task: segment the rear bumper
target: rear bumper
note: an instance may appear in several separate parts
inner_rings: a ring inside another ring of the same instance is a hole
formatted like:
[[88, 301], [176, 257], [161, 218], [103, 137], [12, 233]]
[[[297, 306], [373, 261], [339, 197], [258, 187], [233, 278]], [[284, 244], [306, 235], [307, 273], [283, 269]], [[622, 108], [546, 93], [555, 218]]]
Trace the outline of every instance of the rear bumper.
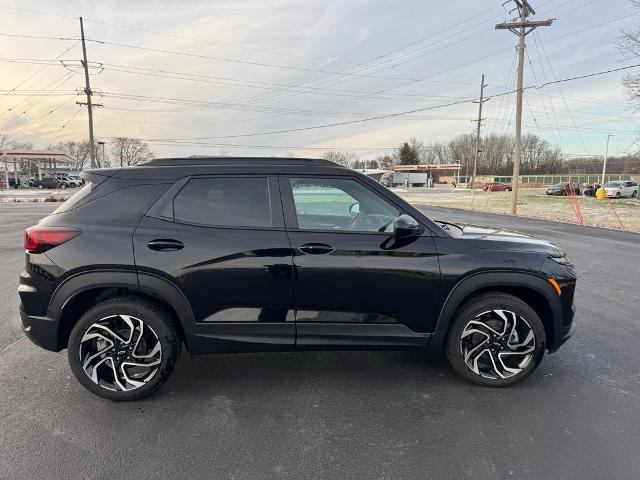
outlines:
[[31, 316], [26, 313], [20, 304], [20, 313], [22, 328], [26, 336], [35, 344], [47, 350], [54, 351], [60, 351], [58, 339], [58, 322], [50, 318], [38, 316]]

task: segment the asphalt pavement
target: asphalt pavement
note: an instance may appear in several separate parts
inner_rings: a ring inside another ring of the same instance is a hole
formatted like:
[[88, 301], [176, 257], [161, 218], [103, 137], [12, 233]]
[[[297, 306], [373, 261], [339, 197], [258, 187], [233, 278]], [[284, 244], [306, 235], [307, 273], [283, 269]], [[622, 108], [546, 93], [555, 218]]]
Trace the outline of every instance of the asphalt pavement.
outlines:
[[558, 352], [545, 358], [539, 369], [526, 381], [505, 389], [479, 388], [458, 378], [444, 360], [428, 359], [419, 352], [349, 352], [238, 354], [195, 357], [184, 354], [172, 378], [154, 397], [133, 403], [113, 403], [93, 396], [74, 381], [64, 352], [50, 353], [33, 346], [20, 332], [17, 308], [17, 277], [23, 263], [22, 230], [55, 208], [55, 203], [0, 204], [0, 468], [0, 478], [15, 479], [173, 478], [234, 479], [638, 479], [640, 473], [640, 235], [540, 221], [435, 208], [424, 209], [436, 219], [509, 228], [549, 239], [567, 251], [580, 272], [576, 296], [578, 333]]

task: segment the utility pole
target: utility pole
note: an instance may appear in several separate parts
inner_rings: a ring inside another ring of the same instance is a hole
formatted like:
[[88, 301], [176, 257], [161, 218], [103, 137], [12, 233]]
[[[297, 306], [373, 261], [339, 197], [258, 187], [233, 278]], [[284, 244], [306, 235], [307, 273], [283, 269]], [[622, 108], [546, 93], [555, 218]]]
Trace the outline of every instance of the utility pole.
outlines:
[[91, 168], [96, 168], [96, 163], [95, 148], [93, 126], [93, 114], [92, 110], [95, 105], [95, 107], [102, 106], [101, 104], [92, 104], [92, 91], [90, 86], [89, 73], [86, 50], [84, 30], [82, 17], [80, 17], [81, 40], [82, 44], [83, 58], [81, 62], [84, 68], [85, 78], [85, 90], [87, 101], [85, 102], [75, 102], [79, 105], [87, 105], [89, 125], [90, 160], [90, 164]]
[[528, 15], [535, 15], [535, 10], [529, 5], [528, 0], [513, 0], [517, 7], [519, 15], [518, 21], [498, 24], [495, 27], [496, 30], [505, 29], [510, 31], [519, 37], [517, 83], [515, 135], [515, 145], [512, 184], [511, 207], [511, 214], [515, 215], [517, 212], [517, 202], [520, 164], [521, 162], [521, 147], [523, 92], [524, 59], [525, 51], [525, 37], [537, 27], [548, 26], [552, 25], [553, 19], [542, 21], [527, 21]]
[[609, 134], [607, 137], [606, 147], [603, 166], [602, 177], [601, 184], [602, 188], [604, 188], [605, 180], [606, 168], [608, 157], [608, 151], [610, 138], [614, 136], [615, 135]]
[[478, 159], [480, 151], [481, 137], [482, 109], [483, 103], [490, 99], [484, 99], [484, 90], [485, 86], [484, 79], [484, 74], [482, 74], [481, 82], [480, 97], [479, 102], [473, 102], [475, 103], [479, 103], [479, 110], [477, 124], [477, 128], [476, 147], [475, 151], [473, 172], [471, 182], [471, 190], [475, 189], [475, 181], [477, 173], [477, 167]]

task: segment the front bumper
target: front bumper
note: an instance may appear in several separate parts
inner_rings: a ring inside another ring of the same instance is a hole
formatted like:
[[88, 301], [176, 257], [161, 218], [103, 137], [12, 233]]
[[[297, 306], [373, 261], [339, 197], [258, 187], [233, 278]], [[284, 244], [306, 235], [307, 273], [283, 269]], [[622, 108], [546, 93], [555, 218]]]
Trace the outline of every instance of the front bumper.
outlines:
[[575, 322], [572, 322], [569, 328], [564, 331], [554, 344], [552, 348], [549, 348], [549, 352], [552, 353], [556, 351], [574, 335], [576, 328]]
[[58, 339], [58, 322], [48, 317], [34, 316], [28, 315], [24, 310], [22, 304], [20, 306], [20, 314], [23, 332], [33, 343], [47, 350], [56, 352], [61, 350]]

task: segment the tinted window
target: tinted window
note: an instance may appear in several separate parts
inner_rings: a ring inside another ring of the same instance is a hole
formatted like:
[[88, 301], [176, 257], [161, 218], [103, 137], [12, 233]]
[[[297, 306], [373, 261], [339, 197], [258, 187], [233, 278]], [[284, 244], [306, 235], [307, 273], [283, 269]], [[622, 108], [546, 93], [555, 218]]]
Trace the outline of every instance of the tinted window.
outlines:
[[174, 215], [176, 220], [206, 225], [256, 227], [272, 227], [271, 211], [269, 201], [268, 183], [266, 178], [212, 177], [213, 178], [191, 179], [174, 200]]
[[398, 209], [376, 194], [355, 180], [349, 179], [315, 178], [291, 178], [290, 180], [299, 228], [304, 229], [335, 230], [343, 230], [369, 232], [383, 231], [388, 228], [399, 213]]
[[52, 214], [56, 214], [67, 211], [73, 208], [90, 193], [94, 186], [91, 182], [87, 182], [84, 186], [73, 195], [67, 200], [58, 207]]

